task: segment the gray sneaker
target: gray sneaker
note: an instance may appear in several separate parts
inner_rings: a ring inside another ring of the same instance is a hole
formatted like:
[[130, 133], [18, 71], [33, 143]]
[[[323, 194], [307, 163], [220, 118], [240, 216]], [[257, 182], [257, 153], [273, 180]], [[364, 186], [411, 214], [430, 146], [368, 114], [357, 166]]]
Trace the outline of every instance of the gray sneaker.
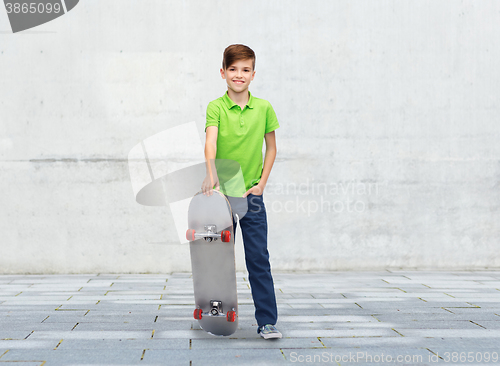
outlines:
[[276, 329], [274, 325], [268, 324], [263, 326], [259, 329], [259, 331], [260, 335], [265, 339], [282, 338], [282, 334]]

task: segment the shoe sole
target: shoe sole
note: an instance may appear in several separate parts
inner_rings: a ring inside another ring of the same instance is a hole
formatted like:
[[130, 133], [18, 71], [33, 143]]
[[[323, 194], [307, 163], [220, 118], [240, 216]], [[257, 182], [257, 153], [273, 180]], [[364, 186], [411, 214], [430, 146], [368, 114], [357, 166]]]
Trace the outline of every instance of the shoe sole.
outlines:
[[265, 339], [278, 339], [282, 338], [282, 335], [280, 334], [271, 334], [265, 335], [261, 334], [261, 337]]

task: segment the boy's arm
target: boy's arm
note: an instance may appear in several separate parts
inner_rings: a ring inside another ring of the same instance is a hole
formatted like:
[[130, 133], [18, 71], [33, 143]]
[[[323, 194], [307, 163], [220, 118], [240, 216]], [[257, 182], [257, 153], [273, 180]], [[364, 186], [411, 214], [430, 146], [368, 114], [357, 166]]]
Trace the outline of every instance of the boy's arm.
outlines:
[[275, 135], [275, 130], [264, 135], [266, 145], [266, 149], [264, 162], [263, 169], [260, 181], [257, 185], [250, 188], [243, 196], [244, 197], [248, 196], [251, 193], [257, 195], [262, 195], [264, 190], [273, 165], [274, 163], [277, 152], [276, 142]]
[[218, 126], [210, 126], [206, 128], [205, 156], [206, 160], [206, 176], [202, 184], [202, 190], [203, 194], [211, 195], [214, 186], [218, 191], [219, 187], [219, 183], [217, 174], [215, 166], [215, 161], [217, 148]]

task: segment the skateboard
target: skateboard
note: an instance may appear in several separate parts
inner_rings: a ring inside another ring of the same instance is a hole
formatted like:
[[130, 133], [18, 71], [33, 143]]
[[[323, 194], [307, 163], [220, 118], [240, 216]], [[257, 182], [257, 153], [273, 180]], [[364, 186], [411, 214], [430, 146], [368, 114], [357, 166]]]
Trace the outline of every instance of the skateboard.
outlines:
[[197, 319], [202, 329], [213, 335], [226, 336], [233, 334], [236, 330], [238, 325], [238, 312], [234, 246], [233, 223], [231, 206], [226, 197], [218, 191], [214, 190], [211, 196], [204, 195], [200, 190], [191, 200], [188, 212], [188, 228], [185, 235], [190, 244], [190, 250], [195, 302], [194, 318]]

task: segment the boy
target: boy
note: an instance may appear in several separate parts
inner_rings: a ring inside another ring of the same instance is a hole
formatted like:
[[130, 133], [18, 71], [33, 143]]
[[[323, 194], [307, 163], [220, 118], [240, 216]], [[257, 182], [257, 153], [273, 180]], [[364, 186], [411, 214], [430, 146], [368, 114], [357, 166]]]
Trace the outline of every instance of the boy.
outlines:
[[[220, 189], [219, 178], [215, 168], [214, 159], [232, 159], [240, 164], [245, 183], [245, 192], [242, 196], [247, 198], [248, 211], [239, 221], [243, 236], [246, 266], [249, 273], [249, 278], [258, 326], [257, 332], [266, 339], [283, 337], [275, 327], [277, 316], [277, 307], [267, 248], [267, 219], [263, 198], [263, 194], [276, 154], [275, 130], [279, 126], [274, 110], [269, 102], [252, 96], [248, 88], [255, 75], [255, 54], [248, 46], [235, 44], [226, 48], [223, 55], [222, 67], [220, 71], [222, 78], [226, 80], [228, 89], [224, 95], [208, 104], [206, 118], [206, 136], [205, 155], [207, 162], [207, 175], [202, 185], [202, 193], [210, 195], [213, 188]], [[264, 138], [266, 143], [266, 151], [263, 165], [262, 150]], [[236, 232], [236, 223], [233, 219], [233, 231]]]

